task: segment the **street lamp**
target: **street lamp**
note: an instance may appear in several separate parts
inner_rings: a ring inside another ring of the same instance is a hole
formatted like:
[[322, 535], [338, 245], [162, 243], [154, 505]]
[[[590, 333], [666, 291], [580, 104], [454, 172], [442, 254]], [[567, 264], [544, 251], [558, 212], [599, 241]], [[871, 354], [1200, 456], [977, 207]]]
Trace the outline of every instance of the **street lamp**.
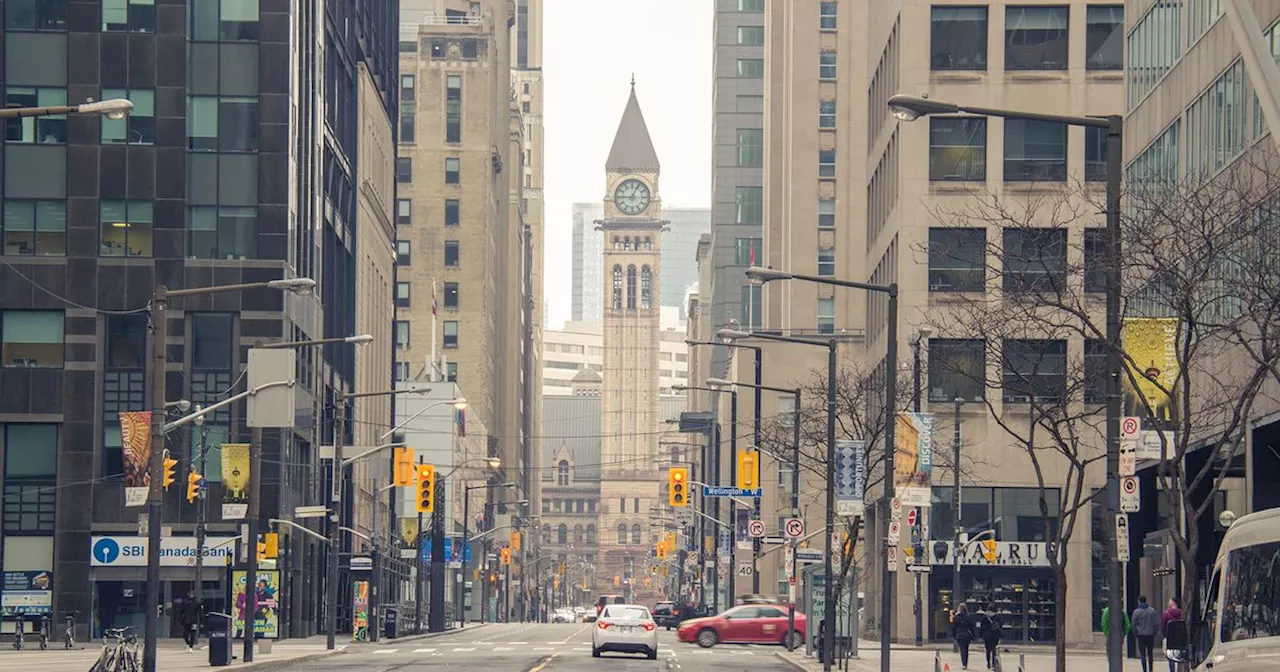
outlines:
[[[1043, 121], [1105, 130], [1107, 134], [1106, 155], [1106, 220], [1105, 337], [1108, 347], [1106, 365], [1106, 441], [1107, 503], [1109, 516], [1117, 514], [1119, 506], [1118, 480], [1121, 403], [1120, 397], [1121, 361], [1119, 352], [1121, 324], [1121, 275], [1119, 263], [1122, 256], [1120, 223], [1121, 183], [1123, 172], [1123, 155], [1122, 142], [1124, 121], [1122, 115], [1088, 116], [1059, 115], [952, 104], [920, 97], [897, 94], [889, 98], [888, 104], [894, 116], [907, 122], [930, 114], [949, 113], [965, 113], [1012, 119]], [[1111, 534], [1109, 541], [1111, 555], [1108, 576], [1109, 589], [1108, 600], [1110, 622], [1107, 649], [1110, 672], [1120, 672], [1123, 665], [1122, 597], [1120, 592], [1123, 579], [1116, 534]]]
[[[718, 397], [712, 411], [715, 419], [708, 434], [708, 446], [704, 448], [702, 457], [703, 469], [703, 478], [707, 481], [714, 481], [715, 485], [721, 485], [721, 458]], [[712, 595], [712, 613], [718, 612], [719, 600], [719, 534], [716, 530], [717, 542], [712, 546], [711, 553], [712, 564], [716, 568], [711, 572]], [[702, 601], [705, 606], [705, 593], [706, 527], [704, 523], [699, 526], [699, 570], [704, 578], [702, 588]], [[718, 394], [724, 390], [718, 388], [677, 384], [671, 387], [675, 391], [698, 390]], [[705, 495], [700, 498], [700, 516], [705, 520], [710, 518], [706, 513], [708, 499]], [[719, 524], [719, 498], [715, 498], [713, 514]], [[736, 436], [736, 426], [733, 433]]]
[[[152, 458], [149, 465], [150, 482], [148, 491], [147, 512], [148, 527], [147, 592], [144, 628], [143, 672], [155, 672], [159, 611], [163, 607], [160, 580], [161, 535], [164, 468], [160, 458], [165, 448], [168, 324], [168, 306], [170, 299], [175, 298], [267, 288], [303, 293], [310, 292], [316, 284], [311, 278], [291, 278], [239, 284], [171, 290], [164, 284], [155, 285], [151, 299], [149, 329], [151, 339], [150, 370], [145, 397], [151, 401], [150, 445]], [[132, 104], [103, 107], [108, 100], [91, 109], [91, 113], [110, 114], [131, 109]], [[19, 111], [31, 108], [15, 108]]]
[[12, 108], [0, 108], [0, 119], [36, 117], [73, 114], [92, 115], [100, 115], [112, 120], [122, 120], [133, 110], [133, 103], [126, 99], [110, 99], [105, 101], [91, 102], [69, 106], [20, 107]]
[[[920, 327], [911, 334], [909, 341], [912, 348], [913, 358], [912, 372], [913, 376], [912, 402], [913, 412], [921, 413], [922, 395], [921, 351], [924, 342], [932, 332], [930, 328]], [[915, 592], [913, 609], [915, 616], [915, 645], [920, 648], [923, 644], [923, 615], [922, 592], [922, 574], [915, 571], [914, 584]], [[914, 556], [917, 560], [922, 557], [922, 549], [925, 541], [919, 533], [923, 526], [921, 511], [916, 507], [916, 524], [913, 536], [919, 540], [920, 544], [914, 546], [913, 550]]]
[[[736, 487], [738, 483], [737, 465], [738, 459], [737, 439], [738, 433], [737, 392], [728, 381], [717, 379], [709, 379], [705, 381], [710, 388], [717, 390], [727, 390], [730, 395], [730, 487]], [[731, 498], [729, 504], [729, 516], [730, 522], [728, 526], [729, 543], [728, 602], [731, 607], [736, 601], [736, 560], [737, 498]], [[720, 458], [719, 441], [717, 441], [716, 459], [717, 465], [717, 480], [719, 483]], [[719, 519], [719, 498], [716, 498], [715, 515]]]
[[[458, 613], [461, 627], [465, 627], [466, 617], [466, 575], [469, 562], [468, 552], [469, 548], [469, 491], [492, 487], [503, 488], [514, 488], [518, 485], [513, 480], [498, 484], [492, 484], [486, 483], [473, 486], [463, 486], [463, 523], [461, 561], [462, 590], [457, 593], [455, 609]], [[433, 560], [436, 553], [433, 547]]]

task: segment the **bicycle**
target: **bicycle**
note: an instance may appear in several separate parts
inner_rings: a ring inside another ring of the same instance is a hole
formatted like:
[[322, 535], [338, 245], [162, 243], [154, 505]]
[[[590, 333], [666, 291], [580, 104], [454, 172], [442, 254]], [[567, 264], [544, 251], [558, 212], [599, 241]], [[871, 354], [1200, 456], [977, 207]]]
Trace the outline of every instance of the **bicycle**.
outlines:
[[74, 648], [75, 642], [74, 634], [75, 622], [75, 616], [77, 612], [70, 612], [64, 615], [65, 623], [63, 637], [64, 648], [68, 650]]
[[24, 643], [25, 617], [19, 615], [15, 622], [15, 630], [13, 645], [14, 650], [23, 650]]
[[48, 614], [41, 614], [39, 618], [39, 646], [40, 650], [47, 650], [49, 641], [49, 632], [52, 626], [52, 617]]
[[138, 658], [137, 637], [126, 628], [107, 629], [103, 634], [103, 649], [101, 655], [88, 672], [138, 672], [142, 669]]

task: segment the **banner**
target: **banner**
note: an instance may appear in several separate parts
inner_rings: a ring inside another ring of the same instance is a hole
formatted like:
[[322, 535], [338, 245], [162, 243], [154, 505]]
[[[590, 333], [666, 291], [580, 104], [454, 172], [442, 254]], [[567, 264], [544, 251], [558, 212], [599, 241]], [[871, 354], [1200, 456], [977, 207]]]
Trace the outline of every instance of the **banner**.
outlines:
[[[255, 588], [256, 594], [256, 609], [253, 619], [255, 633], [263, 638], [279, 639], [279, 624], [278, 595], [280, 584], [280, 572], [276, 570], [258, 570]], [[233, 627], [236, 638], [242, 638], [244, 634], [247, 605], [246, 584], [246, 572], [242, 570], [234, 570], [231, 575], [236, 594], [235, 601], [236, 609]]]
[[843, 516], [859, 516], [865, 512], [864, 498], [865, 494], [866, 476], [865, 452], [866, 442], [859, 440], [836, 440], [836, 496], [837, 514]]
[[125, 502], [126, 506], [145, 506], [150, 480], [149, 468], [151, 448], [151, 413], [147, 411], [119, 412], [124, 480], [126, 497]]
[[368, 641], [368, 625], [369, 581], [354, 581], [353, 586], [353, 641], [359, 642]]
[[904, 506], [929, 507], [931, 503], [930, 489], [931, 481], [931, 454], [934, 426], [932, 414], [904, 412], [898, 414], [896, 419], [894, 484], [896, 495]]
[[418, 536], [418, 522], [416, 517], [403, 517], [399, 518], [399, 526], [400, 536], [406, 545], [411, 547], [415, 545], [414, 543]]
[[221, 448], [223, 493], [222, 518], [228, 520], [245, 518], [247, 513], [250, 478], [249, 444], [223, 444]]
[[[1123, 350], [1133, 362], [1128, 364], [1129, 372], [1124, 379], [1124, 415], [1140, 417], [1148, 430], [1172, 429], [1174, 406], [1172, 399], [1160, 387], [1170, 391], [1179, 372], [1176, 347], [1179, 322], [1177, 318], [1131, 318], [1124, 321], [1122, 332]], [[1130, 379], [1130, 373], [1137, 382], [1136, 390]]]

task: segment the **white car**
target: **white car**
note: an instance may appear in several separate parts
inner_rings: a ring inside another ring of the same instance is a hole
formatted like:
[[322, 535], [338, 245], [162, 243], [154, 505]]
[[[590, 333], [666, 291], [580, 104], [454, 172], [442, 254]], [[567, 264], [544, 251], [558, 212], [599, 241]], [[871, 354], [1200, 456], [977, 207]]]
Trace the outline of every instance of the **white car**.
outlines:
[[551, 620], [552, 623], [571, 623], [575, 620], [572, 610], [565, 608], [554, 610]]
[[600, 657], [603, 652], [645, 653], [650, 660], [657, 660], [658, 652], [657, 627], [648, 608], [642, 605], [624, 604], [611, 604], [604, 607], [599, 616], [593, 629], [592, 652], [593, 657]]

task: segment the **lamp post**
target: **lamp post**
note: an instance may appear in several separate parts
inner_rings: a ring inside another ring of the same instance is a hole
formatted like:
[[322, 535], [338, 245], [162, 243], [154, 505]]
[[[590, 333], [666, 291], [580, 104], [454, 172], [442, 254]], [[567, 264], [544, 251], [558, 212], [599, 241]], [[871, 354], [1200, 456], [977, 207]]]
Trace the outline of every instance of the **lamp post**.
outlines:
[[[456, 596], [457, 603], [455, 607], [460, 623], [460, 627], [465, 627], [466, 617], [466, 576], [469, 564], [468, 551], [470, 542], [469, 535], [469, 492], [473, 490], [490, 488], [490, 484], [486, 483], [481, 485], [471, 486], [464, 486], [463, 503], [462, 561], [461, 571], [462, 579], [462, 589]], [[516, 483], [508, 481], [495, 487], [512, 488], [516, 487]], [[491, 458], [495, 463], [497, 458]], [[495, 469], [499, 467], [495, 466], [491, 467]]]
[[[921, 386], [921, 356], [922, 342], [931, 334], [931, 330], [927, 328], [918, 328], [911, 336], [910, 341], [913, 357], [913, 376], [912, 407], [914, 412], [920, 413], [922, 401]], [[915, 645], [920, 648], [923, 644], [923, 624], [922, 579], [921, 573], [915, 571], [914, 584], [915, 592], [913, 610], [915, 617]], [[914, 545], [914, 557], [917, 562], [923, 557], [924, 545], [926, 541], [921, 533], [923, 527], [922, 514], [918, 506], [916, 508], [916, 522], [913, 536], [920, 542]]]
[[[718, 394], [724, 390], [718, 388], [686, 385], [673, 385], [672, 390], [677, 391], [695, 390], [709, 392], [718, 395], [712, 412], [716, 419], [712, 424], [708, 442], [714, 447], [709, 451], [704, 448], [703, 460], [703, 479], [717, 486], [721, 484], [720, 473], [720, 442], [721, 438], [718, 419], [719, 407]], [[713, 530], [717, 540], [711, 550], [712, 563], [714, 568], [711, 574], [712, 594], [712, 613], [718, 613], [719, 599], [719, 530]], [[706, 527], [705, 522], [700, 525], [699, 542], [700, 546], [699, 561], [699, 568], [703, 575], [702, 586], [703, 600], [705, 604], [705, 585]], [[700, 515], [703, 520], [714, 520], [717, 524], [721, 524], [719, 517], [719, 498], [715, 498], [712, 514], [715, 518], [706, 515], [707, 499], [705, 493], [700, 499]]]
[[[1120, 395], [1121, 359], [1119, 352], [1121, 325], [1121, 273], [1119, 264], [1122, 257], [1120, 222], [1121, 181], [1123, 174], [1122, 138], [1124, 121], [1122, 115], [1084, 116], [1049, 114], [953, 104], [920, 97], [896, 94], [887, 101], [892, 113], [901, 120], [910, 121], [932, 114], [964, 113], [1013, 119], [1043, 121], [1105, 130], [1107, 134], [1106, 155], [1106, 223], [1105, 338], [1108, 346], [1106, 362], [1106, 458], [1108, 515], [1118, 514], [1119, 502], [1118, 474], [1121, 403]], [[1123, 665], [1123, 646], [1124, 638], [1121, 588], [1123, 580], [1116, 535], [1112, 533], [1109, 540], [1111, 555], [1108, 574], [1109, 633], [1107, 642], [1109, 672], [1120, 672]]]
[[[151, 407], [150, 445], [152, 458], [148, 466], [150, 479], [147, 502], [148, 538], [146, 610], [144, 624], [143, 672], [155, 672], [159, 613], [163, 607], [160, 580], [161, 532], [164, 470], [161, 457], [165, 448], [166, 390], [168, 330], [168, 304], [171, 299], [218, 293], [236, 292], [266, 288], [304, 293], [311, 292], [316, 282], [308, 278], [292, 278], [240, 284], [172, 290], [162, 283], [155, 286], [151, 300], [149, 329], [151, 337], [150, 367], [146, 395]], [[123, 106], [102, 110], [100, 103], [95, 113], [112, 114], [127, 109]], [[19, 110], [38, 108], [15, 108]]]

